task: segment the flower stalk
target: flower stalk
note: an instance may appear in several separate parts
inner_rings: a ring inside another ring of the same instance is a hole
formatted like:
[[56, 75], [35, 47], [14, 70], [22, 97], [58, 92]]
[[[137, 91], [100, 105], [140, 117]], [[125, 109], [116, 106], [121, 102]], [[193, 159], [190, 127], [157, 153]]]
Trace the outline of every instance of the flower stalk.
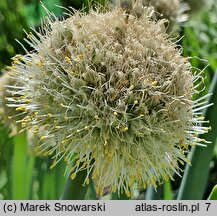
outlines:
[[87, 171], [85, 170], [83, 170], [78, 172], [76, 178], [72, 180], [73, 179], [69, 176], [65, 185], [65, 187], [62, 195], [60, 199], [63, 200], [84, 200], [89, 186], [88, 185], [84, 185], [85, 177], [86, 179]]

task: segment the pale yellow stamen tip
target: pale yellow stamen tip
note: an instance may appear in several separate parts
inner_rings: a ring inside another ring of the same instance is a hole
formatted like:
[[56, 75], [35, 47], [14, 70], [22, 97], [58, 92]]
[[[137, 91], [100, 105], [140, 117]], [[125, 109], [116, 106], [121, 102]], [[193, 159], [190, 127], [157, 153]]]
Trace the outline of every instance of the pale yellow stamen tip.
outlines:
[[159, 83], [157, 81], [153, 81], [151, 84], [151, 85], [155, 86]]
[[29, 32], [28, 36], [27, 34], [27, 38], [32, 38], [33, 35], [32, 32]]
[[134, 85], [132, 85], [128, 88], [130, 88], [131, 91], [134, 87]]
[[53, 114], [49, 113], [47, 115], [49, 118], [53, 116], [51, 115]]
[[26, 106], [19, 106], [21, 107], [17, 107], [16, 110], [17, 111], [22, 111], [26, 110]]
[[43, 136], [39, 139], [42, 140], [44, 140], [48, 138], [48, 136]]
[[71, 63], [71, 62], [70, 58], [66, 56], [65, 59], [65, 60], [67, 63]]
[[74, 173], [70, 176], [72, 181], [74, 178], [75, 180], [76, 174], [76, 173]]
[[124, 132], [128, 131], [128, 127], [124, 127], [122, 131]]
[[27, 103], [28, 103], [32, 102], [28, 99], [23, 100]]

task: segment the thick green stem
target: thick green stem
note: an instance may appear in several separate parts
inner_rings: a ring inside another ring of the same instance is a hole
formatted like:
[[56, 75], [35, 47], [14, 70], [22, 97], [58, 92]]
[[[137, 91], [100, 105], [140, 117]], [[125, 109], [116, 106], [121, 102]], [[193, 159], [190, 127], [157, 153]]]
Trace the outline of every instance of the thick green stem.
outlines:
[[61, 197], [62, 200], [84, 200], [88, 187], [88, 185], [83, 185], [85, 179], [87, 175], [87, 171], [86, 170], [82, 170], [77, 173], [76, 178], [72, 180], [70, 177], [70, 175], [67, 181], [65, 186], [64, 191]]
[[117, 194], [119, 193], [113, 193], [112, 196], [112, 200], [128, 200], [131, 198], [129, 197], [124, 193], [123, 193], [119, 195]]
[[147, 200], [158, 200], [162, 198], [162, 185], [161, 185], [156, 188], [156, 189], [152, 186], [147, 187], [145, 198]]
[[212, 190], [208, 198], [208, 200], [217, 200], [217, 185], [215, 185]]
[[211, 85], [210, 90], [213, 94], [210, 98], [209, 103], [214, 103], [214, 106], [207, 107], [204, 111], [205, 120], [209, 120], [209, 124], [212, 129], [209, 133], [201, 135], [200, 138], [213, 142], [204, 147], [196, 146], [189, 155], [189, 158], [191, 162], [191, 166], [187, 165], [186, 166], [183, 178], [181, 184], [177, 199], [191, 200], [192, 199], [203, 199], [203, 195], [206, 188], [206, 184], [208, 179], [210, 162], [213, 156], [214, 149], [215, 145], [215, 142], [217, 138], [217, 119], [216, 115], [217, 111], [217, 72], [216, 72]]
[[34, 166], [35, 158], [33, 157], [27, 156], [27, 145], [26, 134], [24, 133], [20, 133], [14, 137], [14, 151], [12, 165], [12, 194], [13, 194], [12, 198], [17, 200], [22, 199], [30, 199], [32, 181], [32, 177], [34, 172]]

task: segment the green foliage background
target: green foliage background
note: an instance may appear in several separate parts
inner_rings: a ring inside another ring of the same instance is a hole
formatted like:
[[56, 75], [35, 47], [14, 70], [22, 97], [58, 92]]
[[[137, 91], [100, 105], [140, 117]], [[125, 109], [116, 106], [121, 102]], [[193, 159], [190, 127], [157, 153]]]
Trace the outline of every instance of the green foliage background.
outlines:
[[[9, 134], [9, 128], [7, 124], [0, 123], [0, 199], [59, 199], [63, 193], [64, 187], [72, 192], [65, 194], [65, 198], [72, 199], [80, 198], [93, 199], [97, 199], [92, 181], [87, 189], [82, 187], [82, 172], [75, 180], [72, 185], [68, 185], [67, 178], [64, 174], [64, 165], [61, 161], [54, 169], [50, 170], [51, 159], [44, 157], [36, 157], [28, 152], [28, 142], [25, 134], [23, 133], [12, 138]], [[213, 115], [207, 115], [214, 127], [212, 132], [205, 137], [213, 142], [208, 149], [199, 146], [199, 153], [195, 152], [192, 159], [197, 166], [187, 167], [183, 179], [175, 175], [176, 181], [172, 182], [168, 181], [163, 185], [158, 187], [157, 194], [152, 188], [148, 188], [147, 191], [137, 191], [134, 198], [147, 199], [176, 199], [177, 197], [181, 199], [207, 199], [214, 185], [217, 184], [217, 148], [215, 144], [217, 132], [215, 125], [217, 125], [217, 102], [208, 113]], [[185, 35], [180, 43], [183, 47], [183, 55], [188, 56], [192, 56], [191, 61], [193, 67], [202, 69], [206, 66], [205, 79], [206, 91], [207, 93], [216, 74], [217, 64], [217, 0], [215, 0], [212, 6], [203, 10], [197, 14], [192, 14], [189, 20], [181, 30], [181, 34]], [[17, 53], [23, 53], [22, 47], [14, 40], [16, 39], [22, 42], [25, 35], [23, 30], [32, 31], [29, 27], [34, 26], [37, 28], [40, 24], [41, 20], [46, 14], [38, 0], [0, 0], [0, 72], [11, 62], [10, 58]], [[88, 0], [42, 0], [46, 7], [58, 16], [62, 14], [64, 10], [56, 5], [70, 6], [79, 9], [88, 5]], [[118, 197], [116, 193], [102, 198], [109, 199], [128, 199], [124, 196]], [[197, 174], [203, 173], [207, 177], [198, 182]], [[104, 4], [104, 0], [97, 1]], [[215, 96], [210, 99], [216, 101]], [[186, 189], [188, 192], [187, 196], [185, 193]], [[197, 156], [202, 154], [202, 158]], [[213, 89], [216, 86], [214, 82]], [[201, 183], [204, 187], [201, 189]], [[212, 195], [211, 197], [217, 197]]]

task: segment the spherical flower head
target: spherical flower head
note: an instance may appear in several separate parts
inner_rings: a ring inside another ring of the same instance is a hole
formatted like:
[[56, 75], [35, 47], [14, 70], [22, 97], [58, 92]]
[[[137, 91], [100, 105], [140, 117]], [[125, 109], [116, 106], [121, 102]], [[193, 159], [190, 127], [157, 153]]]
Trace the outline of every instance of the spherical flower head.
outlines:
[[142, 0], [143, 5], [146, 6], [153, 6], [156, 12], [155, 14], [158, 20], [159, 19], [167, 19], [169, 22], [169, 29], [170, 31], [175, 29], [181, 24], [186, 21], [188, 17], [187, 16], [186, 11], [188, 11], [189, 10], [188, 5], [184, 3], [179, 0]]
[[4, 102], [3, 104], [4, 99], [4, 95], [3, 94], [5, 89], [4, 85], [5, 85], [6, 82], [7, 84], [7, 78], [5, 78], [5, 75], [2, 75], [0, 78], [0, 108], [1, 106], [0, 111], [1, 115], [0, 115], [2, 120], [3, 116], [2, 114], [4, 111], [3, 106]]
[[[22, 97], [20, 94], [16, 95], [12, 93], [10, 90], [12, 88], [16, 88], [17, 84], [19, 89], [21, 88], [21, 83], [17, 83], [16, 79], [11, 78], [10, 73], [12, 73], [14, 66], [14, 62], [17, 62], [17, 59], [23, 58], [19, 55], [13, 57], [13, 66], [9, 68], [8, 66], [9, 70], [3, 72], [3, 74], [0, 78], [0, 124], [2, 124], [8, 126], [10, 132], [9, 136], [14, 136], [16, 135], [23, 130], [22, 127], [26, 128], [25, 127], [25, 121], [23, 121], [24, 116], [25, 116], [22, 112], [23, 108], [19, 106], [19, 107], [11, 105], [11, 101], [8, 105], [8, 100], [12, 100], [14, 101], [21, 98]], [[28, 149], [29, 153], [32, 153], [34, 147], [35, 149], [35, 143], [38, 143], [39, 140], [41, 136], [42, 136], [46, 133], [44, 128], [41, 127], [40, 131], [35, 132], [35, 130], [30, 130], [27, 132], [28, 142]], [[13, 97], [11, 97], [12, 95], [13, 94]]]
[[104, 187], [109, 187], [112, 192], [125, 193], [130, 196], [132, 192], [134, 183], [146, 187], [146, 185], [156, 185], [172, 177], [173, 172], [179, 173], [179, 163], [188, 162], [185, 153], [189, 146], [195, 145], [200, 141], [197, 137], [198, 134], [206, 132], [208, 128], [198, 126], [201, 117], [199, 112], [206, 96], [193, 103], [192, 96], [195, 91], [192, 83], [199, 80], [201, 76], [192, 75], [191, 66], [187, 59], [181, 56], [181, 52], [175, 44], [169, 40], [164, 28], [164, 21], [152, 21], [149, 8], [145, 8], [140, 18], [126, 13], [121, 9], [116, 9], [105, 13], [93, 12], [86, 14], [75, 12], [67, 19], [63, 21], [52, 21], [50, 16], [49, 22], [42, 27], [41, 32], [29, 33], [27, 42], [35, 49], [27, 54], [16, 64], [13, 77], [19, 81], [21, 88], [10, 88], [13, 94], [21, 95], [18, 100], [9, 100], [9, 105], [17, 107], [25, 116], [22, 120], [26, 129], [37, 132], [43, 127], [45, 133], [38, 142], [35, 151], [39, 154], [51, 155], [54, 160], [53, 167], [64, 158], [73, 180], [79, 170], [87, 170], [87, 175], [84, 183], [88, 185], [90, 177], [94, 179], [97, 193], [102, 195]]
[[6, 100], [6, 87], [4, 86], [9, 85], [10, 81], [10, 76], [6, 73], [4, 74], [0, 77], [0, 113], [1, 119], [5, 119], [6, 115], [5, 117], [5, 111], [9, 109], [8, 108], [6, 105], [7, 101]]
[[[8, 101], [8, 97], [12, 95], [11, 94], [9, 90], [6, 88], [9, 86], [15, 86], [16, 84], [14, 80], [12, 78], [11, 80], [10, 74], [9, 76], [10, 71], [4, 71], [3, 75], [0, 78], [0, 120], [1, 124], [7, 125], [9, 127], [11, 136], [16, 135], [18, 130], [20, 129], [19, 124], [17, 124], [17, 121], [23, 118], [23, 116], [22, 114], [17, 112], [16, 108], [12, 106], [13, 107], [8, 107], [7, 105]], [[15, 100], [15, 97], [12, 99]], [[13, 119], [12, 117], [13, 115]]]

